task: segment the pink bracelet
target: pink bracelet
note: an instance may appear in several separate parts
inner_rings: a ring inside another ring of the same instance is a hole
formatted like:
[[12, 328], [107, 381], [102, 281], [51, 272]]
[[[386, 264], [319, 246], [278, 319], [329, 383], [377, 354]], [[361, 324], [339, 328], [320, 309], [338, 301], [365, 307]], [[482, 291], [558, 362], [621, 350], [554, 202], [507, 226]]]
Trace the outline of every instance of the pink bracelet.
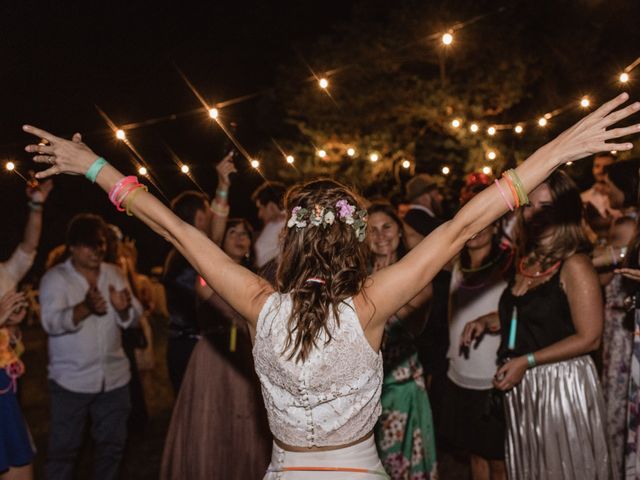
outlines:
[[130, 184], [137, 183], [138, 181], [137, 177], [133, 176], [127, 176], [118, 181], [112, 188], [108, 196], [111, 203], [117, 206], [116, 200], [117, 196], [120, 192], [120, 191], [125, 185]]
[[508, 207], [510, 211], [514, 211], [514, 207], [513, 206], [509, 201], [502, 188], [500, 184], [498, 178], [497, 180], [496, 178], [495, 183], [500, 194]]
[[122, 212], [127, 209], [123, 206], [126, 198], [134, 191], [141, 187], [146, 188], [141, 184], [136, 181], [136, 183], [130, 183], [125, 185], [117, 192], [114, 200], [114, 204], [118, 211]]

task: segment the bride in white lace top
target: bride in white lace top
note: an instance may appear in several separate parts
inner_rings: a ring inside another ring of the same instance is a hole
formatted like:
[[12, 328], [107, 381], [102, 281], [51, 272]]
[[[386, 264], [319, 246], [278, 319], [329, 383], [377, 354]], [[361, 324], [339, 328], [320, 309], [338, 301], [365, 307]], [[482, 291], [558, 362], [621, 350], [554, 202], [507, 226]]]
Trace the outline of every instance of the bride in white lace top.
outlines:
[[[624, 93], [593, 112], [533, 155], [503, 178], [468, 202], [451, 221], [444, 223], [399, 261], [368, 276], [366, 270], [366, 213], [359, 198], [347, 188], [330, 180], [316, 181], [291, 189], [286, 206], [290, 219], [283, 236], [281, 263], [277, 278], [277, 294], [267, 281], [234, 262], [200, 231], [182, 221], [133, 178], [124, 176], [77, 139], [71, 142], [29, 125], [24, 130], [47, 142], [27, 146], [37, 162], [50, 164], [48, 169], [37, 174], [38, 179], [61, 173], [82, 174], [106, 190], [114, 204], [132, 213], [173, 244], [218, 294], [246, 319], [255, 341], [255, 364], [261, 380], [275, 443], [271, 466], [266, 478], [381, 478], [386, 476], [378, 460], [371, 433], [380, 409], [379, 402], [382, 375], [379, 351], [386, 320], [416, 296], [475, 233], [481, 231], [509, 209], [526, 202], [527, 195], [559, 166], [599, 151], [629, 150], [633, 144], [604, 142], [640, 131], [640, 125], [611, 129], [607, 128], [640, 109], [638, 102], [617, 110], [629, 98]], [[546, 362], [544, 358], [536, 358], [538, 364]]]

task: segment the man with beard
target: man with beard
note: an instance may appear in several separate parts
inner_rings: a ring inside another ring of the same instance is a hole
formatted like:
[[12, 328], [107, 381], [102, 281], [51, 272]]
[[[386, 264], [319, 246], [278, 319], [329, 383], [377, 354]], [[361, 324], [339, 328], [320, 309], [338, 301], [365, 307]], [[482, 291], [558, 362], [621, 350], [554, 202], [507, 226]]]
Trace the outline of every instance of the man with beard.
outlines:
[[69, 256], [68, 260], [51, 268], [42, 278], [40, 291], [42, 326], [48, 334], [49, 368], [49, 384], [51, 399], [51, 424], [46, 473], [47, 479], [73, 479], [76, 458], [82, 443], [87, 416], [91, 418], [91, 431], [96, 444], [95, 479], [116, 479], [127, 436], [126, 425], [130, 410], [129, 384], [130, 378], [129, 363], [122, 347], [120, 327], [126, 328], [135, 323], [142, 313], [142, 305], [132, 296], [125, 276], [116, 266], [103, 262], [106, 250], [106, 225], [100, 216], [82, 214], [73, 218], [68, 228], [66, 246]]

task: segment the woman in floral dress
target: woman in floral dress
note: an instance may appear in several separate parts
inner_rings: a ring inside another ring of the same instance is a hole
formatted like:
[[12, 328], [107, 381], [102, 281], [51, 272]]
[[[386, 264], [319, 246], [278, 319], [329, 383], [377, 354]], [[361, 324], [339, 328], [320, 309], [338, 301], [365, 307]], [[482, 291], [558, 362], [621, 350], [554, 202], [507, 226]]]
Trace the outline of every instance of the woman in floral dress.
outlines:
[[[423, 370], [414, 345], [414, 337], [424, 326], [426, 315], [425, 303], [431, 295], [431, 290], [428, 286], [424, 291], [394, 315], [386, 324], [382, 350], [384, 362], [384, 378], [381, 397], [382, 413], [375, 430], [376, 442], [380, 458], [388, 474], [395, 480], [437, 479], [435, 441], [431, 409], [424, 382]], [[373, 256], [373, 270], [378, 270], [396, 262], [407, 251], [403, 243], [402, 223], [390, 204], [372, 204], [369, 210], [370, 244]]]

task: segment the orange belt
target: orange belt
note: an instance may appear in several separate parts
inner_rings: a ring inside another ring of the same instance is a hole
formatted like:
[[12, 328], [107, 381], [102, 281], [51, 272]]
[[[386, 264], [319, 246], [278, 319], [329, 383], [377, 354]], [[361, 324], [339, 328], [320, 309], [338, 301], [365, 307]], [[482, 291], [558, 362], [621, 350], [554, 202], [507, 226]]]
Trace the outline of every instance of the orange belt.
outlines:
[[310, 472], [337, 472], [360, 473], [367, 473], [381, 476], [385, 478], [390, 478], [386, 472], [382, 471], [359, 468], [339, 467], [309, 467], [299, 466], [297, 467], [283, 467], [276, 469], [269, 468], [268, 472], [274, 473], [291, 472], [301, 472], [305, 471]]

